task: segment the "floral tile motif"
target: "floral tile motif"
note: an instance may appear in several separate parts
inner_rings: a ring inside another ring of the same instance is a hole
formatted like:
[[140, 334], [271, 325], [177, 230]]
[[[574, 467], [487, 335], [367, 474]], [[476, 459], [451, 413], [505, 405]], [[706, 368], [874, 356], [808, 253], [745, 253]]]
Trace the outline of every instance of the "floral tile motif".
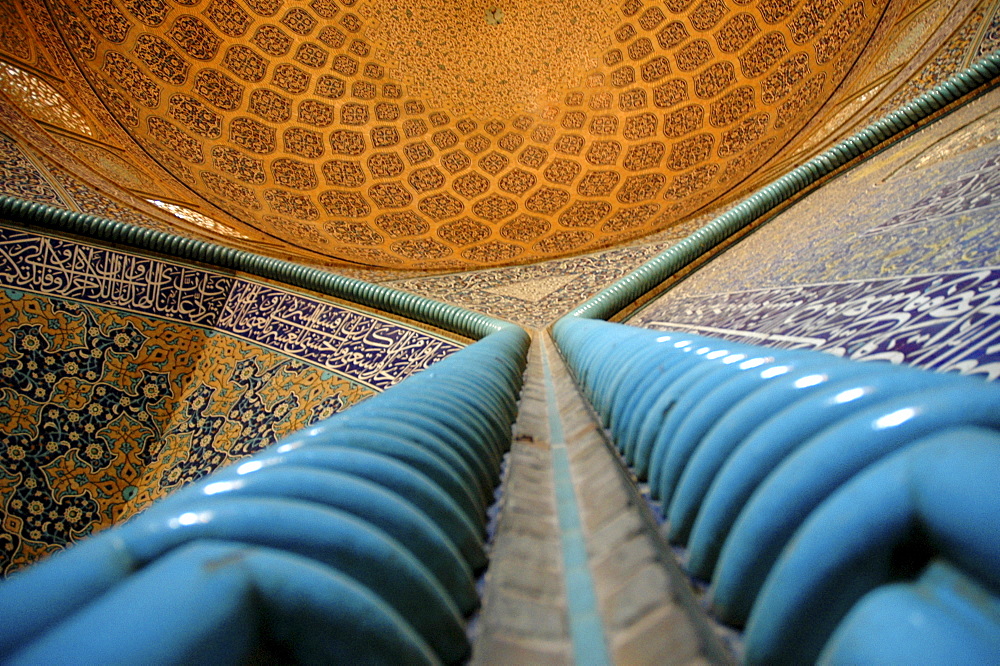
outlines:
[[13, 139], [0, 132], [0, 194], [17, 197], [31, 201], [63, 208], [70, 208], [42, 173], [21, 150]]
[[119, 312], [4, 289], [0, 298], [0, 396], [0, 495], [2, 519], [0, 569], [3, 573], [113, 522], [117, 510], [134, 495], [142, 467], [155, 457], [155, 450], [169, 416], [170, 403], [179, 391], [183, 376], [193, 364], [189, 349], [199, 334], [182, 326], [123, 315]]
[[121, 521], [173, 489], [266, 446], [283, 435], [327, 417], [395, 383], [461, 347], [459, 343], [398, 322], [242, 278], [63, 239], [0, 227], [0, 576], [95, 531]]
[[282, 435], [329, 416], [370, 395], [376, 390], [307, 363], [225, 334], [190, 325], [6, 289], [0, 297], [0, 396], [0, 545], [0, 572], [7, 572], [86, 535], [120, 521], [176, 487], [266, 446]]
[[529, 265], [391, 282], [392, 287], [435, 299], [445, 301], [513, 322], [530, 329], [544, 328], [576, 306], [688, 235], [714, 217], [714, 213], [698, 217], [660, 232], [636, 245], [572, 258]]
[[144, 508], [152, 501], [224, 465], [250, 455], [284, 435], [326, 418], [376, 393], [374, 389], [311, 364], [216, 331], [209, 331], [205, 336], [194, 368], [186, 378], [163, 431], [158, 457], [145, 467], [136, 495], [126, 509], [128, 515]]

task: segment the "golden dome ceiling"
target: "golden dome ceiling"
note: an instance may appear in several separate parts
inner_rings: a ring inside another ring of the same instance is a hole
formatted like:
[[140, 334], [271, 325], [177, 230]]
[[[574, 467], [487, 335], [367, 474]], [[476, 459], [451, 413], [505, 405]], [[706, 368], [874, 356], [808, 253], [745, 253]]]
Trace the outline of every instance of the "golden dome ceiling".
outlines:
[[834, 90], [857, 57], [881, 16], [883, 0], [627, 0], [621, 3], [598, 0], [311, 0], [69, 0], [49, 3], [65, 42], [101, 100], [150, 156], [197, 195], [274, 239], [337, 259], [391, 268], [461, 269], [540, 260], [605, 247], [664, 228], [732, 189], [785, 144]]

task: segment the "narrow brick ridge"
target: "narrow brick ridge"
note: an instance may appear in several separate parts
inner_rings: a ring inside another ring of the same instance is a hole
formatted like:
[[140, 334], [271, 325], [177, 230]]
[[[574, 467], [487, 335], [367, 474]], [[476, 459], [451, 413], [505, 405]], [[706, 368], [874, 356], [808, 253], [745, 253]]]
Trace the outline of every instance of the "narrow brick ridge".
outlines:
[[605, 632], [599, 611], [578, 502], [575, 490], [558, 395], [565, 390], [566, 382], [561, 380], [558, 392], [554, 381], [549, 351], [553, 344], [546, 338], [541, 347], [541, 356], [544, 372], [548, 419], [550, 449], [552, 456], [557, 512], [563, 561], [571, 644], [576, 663], [598, 666], [609, 663]]
[[534, 333], [500, 506], [500, 510], [472, 663], [621, 664], [682, 664], [726, 661], [725, 651], [720, 648], [663, 541], [643, 512], [648, 511], [606, 440], [546, 331]]

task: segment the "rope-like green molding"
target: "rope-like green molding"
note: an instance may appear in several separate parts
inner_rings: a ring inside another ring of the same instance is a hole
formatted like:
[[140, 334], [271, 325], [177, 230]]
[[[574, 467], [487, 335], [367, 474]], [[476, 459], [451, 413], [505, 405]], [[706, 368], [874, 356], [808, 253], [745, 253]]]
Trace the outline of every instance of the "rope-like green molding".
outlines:
[[893, 112], [844, 140], [761, 189], [739, 204], [628, 274], [605, 288], [570, 312], [566, 317], [607, 319], [622, 310], [681, 269], [810, 185], [867, 151], [892, 139], [927, 117], [1000, 76], [1000, 52], [989, 55]]
[[523, 330], [514, 324], [463, 308], [409, 293], [270, 257], [96, 216], [58, 208], [9, 196], [0, 195], [0, 219], [26, 226], [39, 227], [142, 250], [258, 276], [345, 300], [441, 328], [463, 336], [478, 339], [506, 329]]

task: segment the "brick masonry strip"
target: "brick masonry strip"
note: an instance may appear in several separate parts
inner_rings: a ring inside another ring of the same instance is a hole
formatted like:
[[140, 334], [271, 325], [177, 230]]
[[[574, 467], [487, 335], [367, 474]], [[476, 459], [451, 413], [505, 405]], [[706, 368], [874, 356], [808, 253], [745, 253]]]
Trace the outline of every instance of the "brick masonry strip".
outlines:
[[[653, 524], [642, 514], [646, 510], [563, 363], [546, 332], [535, 333], [501, 502], [499, 524], [491, 556], [479, 633], [474, 648], [473, 663], [552, 663], [683, 664], [727, 661], [726, 653], [714, 639], [703, 615]], [[575, 570], [574, 554], [565, 552], [578, 538], [585, 558], [584, 571]], [[577, 523], [566, 525], [566, 512], [576, 515]], [[588, 635], [574, 635], [574, 627], [592, 632]], [[568, 484], [573, 492], [559, 491], [560, 482]], [[560, 506], [560, 502], [573, 501], [573, 507]], [[592, 599], [588, 608], [586, 584]]]

